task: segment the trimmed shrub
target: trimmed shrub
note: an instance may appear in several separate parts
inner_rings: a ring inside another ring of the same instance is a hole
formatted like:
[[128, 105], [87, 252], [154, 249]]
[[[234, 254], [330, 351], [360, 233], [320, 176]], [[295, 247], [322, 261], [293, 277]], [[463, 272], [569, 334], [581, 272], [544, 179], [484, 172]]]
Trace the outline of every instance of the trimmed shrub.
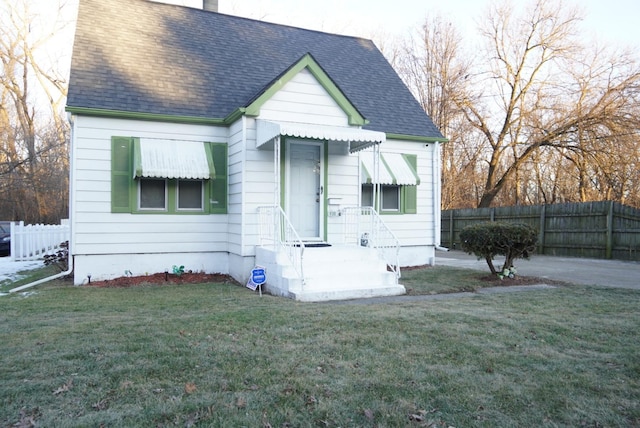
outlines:
[[[460, 234], [461, 246], [463, 250], [469, 254], [474, 254], [479, 258], [485, 258], [492, 273], [501, 276], [511, 276], [516, 273], [513, 267], [513, 261], [518, 258], [528, 259], [530, 254], [534, 252], [536, 247], [538, 236], [537, 230], [527, 224], [499, 222], [483, 222], [463, 228]], [[496, 255], [505, 255], [505, 261], [502, 268], [498, 273], [493, 264], [493, 260]]]

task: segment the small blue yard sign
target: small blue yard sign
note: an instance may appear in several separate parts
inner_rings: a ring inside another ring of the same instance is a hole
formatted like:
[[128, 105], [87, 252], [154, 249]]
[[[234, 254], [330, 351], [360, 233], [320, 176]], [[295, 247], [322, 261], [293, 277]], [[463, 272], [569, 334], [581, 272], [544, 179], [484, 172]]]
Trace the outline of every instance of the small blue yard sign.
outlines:
[[252, 270], [252, 280], [255, 284], [260, 285], [264, 284], [266, 281], [266, 277], [265, 270], [266, 269], [257, 267]]
[[251, 275], [247, 284], [247, 288], [249, 288], [254, 291], [260, 286], [266, 282], [266, 273], [264, 268], [260, 266], [257, 266], [251, 271]]

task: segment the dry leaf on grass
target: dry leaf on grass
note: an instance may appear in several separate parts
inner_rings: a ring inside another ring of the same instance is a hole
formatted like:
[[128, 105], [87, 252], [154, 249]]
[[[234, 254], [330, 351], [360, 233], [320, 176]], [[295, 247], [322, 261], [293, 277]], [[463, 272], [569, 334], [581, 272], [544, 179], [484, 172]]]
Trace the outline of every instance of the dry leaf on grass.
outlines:
[[186, 394], [190, 394], [194, 393], [197, 389], [195, 383], [188, 382], [190, 383], [186, 383], [184, 389]]
[[245, 408], [247, 404], [247, 403], [246, 399], [243, 397], [238, 397], [236, 401], [236, 407], [239, 408]]
[[424, 416], [420, 414], [410, 414], [409, 416], [409, 420], [412, 421], [417, 422], [421, 422], [424, 420]]
[[67, 392], [72, 388], [73, 384], [73, 379], [70, 379], [69, 381], [61, 386], [55, 390], [53, 392], [54, 395], [58, 395], [62, 393]]
[[92, 405], [92, 408], [96, 410], [100, 411], [108, 409], [108, 401], [107, 399], [103, 399]]
[[297, 391], [296, 390], [293, 386], [289, 385], [287, 385], [281, 392], [283, 395], [288, 396], [293, 394]]
[[37, 420], [41, 415], [39, 408], [35, 408], [31, 410], [27, 410], [25, 407], [20, 410], [20, 421], [12, 426], [14, 427], [21, 428], [33, 428], [37, 426]]
[[268, 422], [267, 417], [267, 412], [264, 410], [263, 409], [262, 416], [262, 428], [273, 428], [271, 424]]

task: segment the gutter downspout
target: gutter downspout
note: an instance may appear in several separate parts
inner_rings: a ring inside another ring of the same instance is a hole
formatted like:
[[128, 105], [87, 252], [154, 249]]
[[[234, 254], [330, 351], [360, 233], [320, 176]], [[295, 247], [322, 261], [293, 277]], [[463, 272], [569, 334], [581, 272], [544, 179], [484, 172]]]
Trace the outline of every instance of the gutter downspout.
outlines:
[[434, 221], [434, 227], [433, 231], [434, 235], [434, 246], [435, 250], [444, 251], [449, 251], [449, 249], [440, 245], [441, 243], [441, 172], [440, 145], [441, 143], [437, 141], [433, 143], [432, 170], [432, 179], [434, 191], [433, 203]]
[[49, 277], [44, 278], [9, 290], [9, 293], [12, 293], [24, 290], [41, 284], [47, 282], [69, 275], [73, 272], [73, 257], [70, 257], [70, 262], [68, 270]]
[[[74, 268], [74, 258], [72, 255], [73, 222], [71, 216], [71, 207], [73, 195], [73, 167], [70, 167], [69, 188], [69, 211], [70, 215], [69, 228], [70, 231], [68, 253], [69, 261], [69, 265], [67, 270], [59, 273], [9, 290], [9, 293], [12, 293], [24, 290], [71, 274]], [[68, 118], [71, 125], [70, 152], [73, 160], [75, 146], [74, 141], [76, 133], [76, 119], [75, 115], [68, 114]], [[74, 162], [70, 162], [70, 166], [74, 164]]]

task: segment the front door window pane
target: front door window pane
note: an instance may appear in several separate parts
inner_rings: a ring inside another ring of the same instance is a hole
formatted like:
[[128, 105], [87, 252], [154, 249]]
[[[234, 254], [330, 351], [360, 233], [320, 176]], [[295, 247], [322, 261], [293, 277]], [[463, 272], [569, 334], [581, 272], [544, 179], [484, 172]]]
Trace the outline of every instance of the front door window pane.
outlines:
[[180, 180], [178, 183], [178, 209], [191, 210], [202, 210], [203, 204], [203, 191], [202, 181], [188, 180]]
[[139, 183], [140, 189], [139, 193], [140, 197], [139, 205], [140, 209], [166, 210], [166, 180], [160, 179], [141, 179]]

